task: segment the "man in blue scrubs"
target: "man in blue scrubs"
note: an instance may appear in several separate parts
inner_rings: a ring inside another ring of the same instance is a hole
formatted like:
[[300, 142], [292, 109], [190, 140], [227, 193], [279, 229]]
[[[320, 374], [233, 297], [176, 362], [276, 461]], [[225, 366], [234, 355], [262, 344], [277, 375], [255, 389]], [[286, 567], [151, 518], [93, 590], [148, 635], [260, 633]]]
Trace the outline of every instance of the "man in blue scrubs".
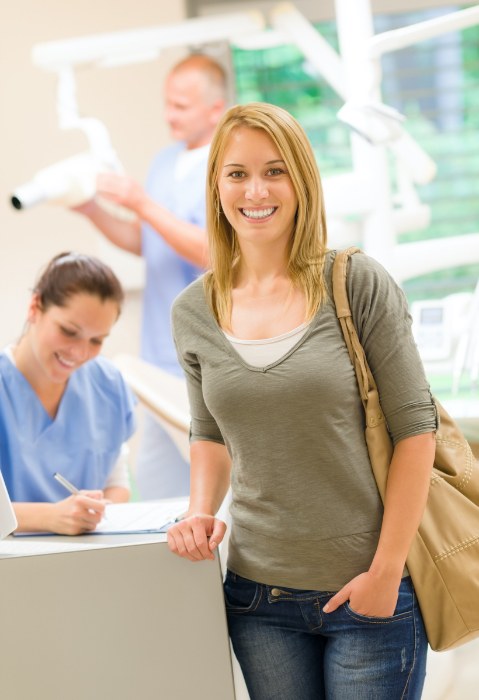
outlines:
[[[99, 175], [97, 186], [98, 194], [133, 211], [136, 216], [134, 222], [116, 219], [93, 200], [77, 208], [113, 243], [126, 250], [145, 257], [146, 271], [141, 338], [141, 354], [144, 359], [170, 373], [182, 376], [171, 335], [170, 312], [173, 299], [200, 274], [207, 261], [207, 245], [205, 227], [205, 189], [206, 167], [210, 140], [226, 105], [226, 78], [224, 69], [209, 56], [194, 54], [175, 65], [165, 81], [165, 115], [174, 143], [157, 154], [151, 166], [145, 189], [131, 178], [113, 174]], [[145, 416], [143, 439], [139, 450], [136, 477], [140, 498], [149, 499], [187, 495], [189, 491], [189, 467], [164, 429], [151, 416]]]

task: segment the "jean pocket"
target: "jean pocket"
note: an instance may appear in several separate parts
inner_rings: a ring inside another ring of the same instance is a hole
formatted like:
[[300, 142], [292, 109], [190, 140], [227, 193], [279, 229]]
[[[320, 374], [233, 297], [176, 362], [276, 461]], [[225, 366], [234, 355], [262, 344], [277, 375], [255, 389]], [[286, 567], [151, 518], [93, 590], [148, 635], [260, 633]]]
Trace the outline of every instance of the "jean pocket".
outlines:
[[410, 577], [406, 577], [401, 580], [396, 607], [392, 616], [382, 617], [370, 616], [359, 613], [353, 609], [347, 600], [344, 607], [349, 616], [362, 622], [366, 622], [378, 624], [383, 623], [387, 623], [399, 621], [412, 617], [414, 610], [414, 592]]
[[224, 595], [226, 608], [229, 613], [245, 614], [256, 609], [261, 598], [261, 585], [253, 581], [244, 578], [228, 570], [226, 576], [224, 583]]

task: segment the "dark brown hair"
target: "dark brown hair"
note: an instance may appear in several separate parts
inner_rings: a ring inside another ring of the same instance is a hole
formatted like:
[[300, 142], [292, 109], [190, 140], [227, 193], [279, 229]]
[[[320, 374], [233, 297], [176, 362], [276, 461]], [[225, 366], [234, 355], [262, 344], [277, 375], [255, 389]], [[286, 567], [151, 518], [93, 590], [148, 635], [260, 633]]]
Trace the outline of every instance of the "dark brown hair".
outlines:
[[52, 306], [64, 307], [70, 298], [79, 293], [86, 293], [99, 297], [102, 301], [112, 300], [117, 303], [119, 313], [124, 299], [124, 294], [121, 284], [111, 268], [97, 258], [88, 255], [71, 252], [64, 252], [54, 257], [47, 265], [37, 282], [33, 291], [38, 296], [41, 307], [44, 311]]

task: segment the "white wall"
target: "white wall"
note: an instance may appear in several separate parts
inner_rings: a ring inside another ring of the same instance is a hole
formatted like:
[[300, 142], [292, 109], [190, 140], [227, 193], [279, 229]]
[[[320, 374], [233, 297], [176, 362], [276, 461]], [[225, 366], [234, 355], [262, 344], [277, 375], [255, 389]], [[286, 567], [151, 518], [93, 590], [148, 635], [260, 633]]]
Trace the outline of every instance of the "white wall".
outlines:
[[[207, 15], [227, 12], [253, 9], [262, 11], [266, 14], [282, 0], [188, 0], [191, 11], [199, 15]], [[398, 13], [435, 7], [469, 5], [474, 4], [472, 0], [369, 0], [374, 14]], [[334, 19], [335, 15], [335, 0], [294, 0], [293, 4], [309, 19], [316, 22]]]
[[[29, 292], [40, 268], [56, 253], [71, 249], [98, 255], [117, 266], [118, 258], [109, 252], [113, 250], [84, 218], [52, 205], [40, 205], [26, 211], [15, 211], [8, 200], [13, 189], [29, 179], [38, 169], [87, 149], [86, 137], [80, 132], [62, 131], [58, 128], [56, 110], [56, 76], [33, 66], [30, 56], [31, 48], [35, 43], [176, 22], [185, 19], [184, 0], [169, 0], [163, 3], [153, 0], [84, 0], [80, 3], [68, 3], [63, 0], [18, 0], [14, 3], [3, 3], [0, 12], [0, 236], [0, 348], [19, 336], [23, 324]], [[82, 115], [99, 117], [108, 127], [115, 147], [127, 171], [140, 181], [144, 180], [149, 162], [154, 152], [169, 140], [162, 116], [162, 83], [170, 65], [178, 59], [180, 52], [167, 51], [158, 61], [112, 69], [83, 69], [78, 72], [78, 103]], [[124, 312], [105, 348], [105, 352], [110, 355], [120, 351], [137, 352], [139, 331], [140, 291], [128, 293]]]

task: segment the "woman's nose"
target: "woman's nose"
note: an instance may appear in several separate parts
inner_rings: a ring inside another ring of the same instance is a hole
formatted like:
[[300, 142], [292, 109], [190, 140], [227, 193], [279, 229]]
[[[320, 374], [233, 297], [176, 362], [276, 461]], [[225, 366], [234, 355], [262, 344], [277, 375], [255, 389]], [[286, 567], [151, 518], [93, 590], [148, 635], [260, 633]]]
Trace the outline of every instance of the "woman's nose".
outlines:
[[254, 200], [263, 199], [269, 196], [269, 192], [266, 181], [265, 183], [262, 178], [253, 178], [248, 182], [245, 194], [246, 199]]
[[75, 343], [71, 350], [71, 354], [77, 363], [83, 363], [89, 359], [90, 349], [88, 341], [82, 341]]

